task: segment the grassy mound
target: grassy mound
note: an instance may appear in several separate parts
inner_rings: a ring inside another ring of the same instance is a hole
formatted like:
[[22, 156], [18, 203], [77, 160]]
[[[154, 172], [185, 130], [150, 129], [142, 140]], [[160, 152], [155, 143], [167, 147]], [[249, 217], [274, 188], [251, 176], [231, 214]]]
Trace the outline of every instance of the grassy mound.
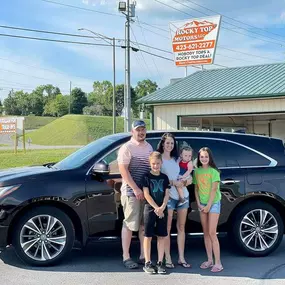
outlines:
[[[73, 115], [66, 115], [31, 133], [27, 133], [26, 139], [31, 138], [32, 144], [45, 145], [84, 145], [94, 140], [109, 134], [112, 134], [112, 128], [113, 124], [112, 117], [102, 116]], [[116, 119], [117, 125], [116, 132], [123, 132], [123, 118], [119, 117]], [[147, 121], [148, 125], [150, 123]]]
[[49, 117], [31, 116], [26, 116], [25, 119], [25, 129], [27, 130], [31, 130], [38, 129], [50, 123], [57, 119], [54, 117]]

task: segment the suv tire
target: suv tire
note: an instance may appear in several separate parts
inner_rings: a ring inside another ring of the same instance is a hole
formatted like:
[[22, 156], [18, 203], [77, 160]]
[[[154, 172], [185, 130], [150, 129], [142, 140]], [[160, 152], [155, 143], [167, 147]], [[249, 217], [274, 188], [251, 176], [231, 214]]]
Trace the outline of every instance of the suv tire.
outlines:
[[35, 266], [47, 266], [57, 264], [71, 252], [74, 242], [75, 236], [75, 232], [73, 224], [70, 218], [62, 211], [56, 207], [48, 206], [40, 206], [26, 212], [18, 221], [14, 229], [13, 238], [13, 245], [18, 256], [26, 263]]
[[280, 244], [282, 240], [284, 232], [284, 225], [281, 217], [278, 211], [271, 205], [262, 201], [252, 201], [240, 207], [234, 214], [233, 225], [231, 232], [231, 237], [233, 241], [243, 253], [249, 256], [258, 257], [266, 256], [275, 250]]

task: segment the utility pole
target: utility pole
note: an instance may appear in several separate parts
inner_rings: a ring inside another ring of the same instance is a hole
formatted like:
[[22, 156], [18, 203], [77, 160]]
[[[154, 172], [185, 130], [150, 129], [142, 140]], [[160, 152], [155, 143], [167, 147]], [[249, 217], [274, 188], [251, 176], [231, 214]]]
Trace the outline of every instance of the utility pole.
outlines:
[[77, 29], [80, 31], [87, 31], [97, 36], [106, 42], [113, 47], [113, 112], [112, 110], [113, 118], [113, 133], [116, 133], [116, 55], [115, 57], [116, 51], [115, 52], [116, 47], [116, 40], [113, 36], [113, 38], [110, 38], [106, 36], [96, 32], [92, 31], [88, 29], [82, 28]]
[[69, 114], [71, 114], [71, 99], [72, 87], [72, 83], [70, 80], [69, 84], [70, 83], [69, 97], [70, 95], [69, 99]]
[[127, 54], [126, 62], [127, 66], [126, 71], [126, 99], [127, 103], [126, 118], [126, 125], [127, 123], [126, 129], [127, 127], [126, 131], [130, 131], [131, 129], [131, 116], [130, 118], [131, 112], [130, 113], [131, 105], [131, 95], [130, 76], [130, 4], [130, 0], [127, 0], [127, 24], [126, 22], [127, 27], [126, 36], [127, 44], [126, 48]]
[[136, 16], [135, 15], [135, 2], [131, 4], [130, 5], [130, 0], [125, 1], [127, 2], [120, 1], [119, 4], [119, 11], [123, 13], [126, 17], [125, 30], [125, 45], [126, 49], [125, 58], [125, 85], [124, 92], [125, 90], [124, 103], [124, 131], [128, 133], [131, 129], [131, 90], [130, 67], [130, 51], [131, 47], [134, 51], [138, 51], [137, 49], [133, 49], [130, 45], [130, 26], [131, 18]]
[[113, 38], [113, 133], [116, 133], [116, 99], [115, 101], [116, 93], [116, 74], [115, 67], [116, 63], [115, 51], [116, 45], [115, 38]]

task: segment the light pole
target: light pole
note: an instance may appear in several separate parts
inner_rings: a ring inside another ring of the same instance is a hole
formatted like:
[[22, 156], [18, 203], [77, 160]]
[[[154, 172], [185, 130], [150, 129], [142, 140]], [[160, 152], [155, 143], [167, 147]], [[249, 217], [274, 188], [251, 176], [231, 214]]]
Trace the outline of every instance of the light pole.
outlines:
[[116, 133], [116, 101], [115, 103], [116, 95], [116, 90], [115, 92], [116, 84], [116, 73], [115, 69], [116, 67], [116, 63], [115, 50], [116, 46], [115, 42], [116, 40], [114, 37], [112, 38], [107, 37], [99, 33], [84, 28], [80, 28], [79, 31], [87, 31], [97, 36], [112, 46], [113, 46], [113, 133]]
[[132, 4], [130, 4], [130, 0], [125, 0], [127, 1], [119, 1], [119, 3], [118, 10], [126, 16], [125, 31], [125, 46], [126, 50], [125, 57], [125, 93], [124, 100], [125, 114], [124, 127], [125, 131], [130, 131], [131, 129], [131, 90], [130, 69], [130, 49], [132, 48], [130, 45], [130, 26], [131, 18], [135, 17], [135, 8], [136, 4], [135, 0]]

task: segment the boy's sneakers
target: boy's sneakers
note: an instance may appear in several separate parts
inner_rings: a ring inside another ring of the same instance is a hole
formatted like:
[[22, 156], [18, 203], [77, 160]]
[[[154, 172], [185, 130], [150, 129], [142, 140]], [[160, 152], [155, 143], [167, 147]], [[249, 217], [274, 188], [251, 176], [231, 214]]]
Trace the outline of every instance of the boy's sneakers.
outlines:
[[183, 198], [184, 199], [180, 199], [178, 205], [179, 206], [183, 205], [183, 204], [187, 203], [187, 199]]
[[143, 268], [144, 271], [149, 274], [154, 274], [158, 271], [155, 270], [157, 269], [156, 266], [154, 266], [151, 262], [147, 262]]
[[158, 262], [156, 266], [157, 272], [159, 274], [166, 274], [166, 271], [163, 265], [162, 266], [162, 262]]

